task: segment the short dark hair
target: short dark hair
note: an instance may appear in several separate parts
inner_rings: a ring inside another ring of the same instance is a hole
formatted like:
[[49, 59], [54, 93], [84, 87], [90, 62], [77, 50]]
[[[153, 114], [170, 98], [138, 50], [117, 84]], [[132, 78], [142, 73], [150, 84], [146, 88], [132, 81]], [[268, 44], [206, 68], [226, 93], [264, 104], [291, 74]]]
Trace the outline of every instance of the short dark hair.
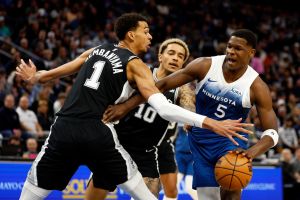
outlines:
[[233, 36], [234, 36], [242, 38], [246, 40], [248, 45], [249, 45], [253, 48], [255, 49], [257, 44], [257, 37], [255, 33], [248, 29], [240, 29], [235, 31], [230, 35]]
[[138, 24], [139, 21], [143, 21], [147, 22], [147, 19], [143, 16], [137, 13], [127, 13], [122, 15], [116, 20], [114, 30], [119, 40], [121, 40], [125, 39], [125, 36], [127, 32], [131, 30], [135, 30], [137, 28]]

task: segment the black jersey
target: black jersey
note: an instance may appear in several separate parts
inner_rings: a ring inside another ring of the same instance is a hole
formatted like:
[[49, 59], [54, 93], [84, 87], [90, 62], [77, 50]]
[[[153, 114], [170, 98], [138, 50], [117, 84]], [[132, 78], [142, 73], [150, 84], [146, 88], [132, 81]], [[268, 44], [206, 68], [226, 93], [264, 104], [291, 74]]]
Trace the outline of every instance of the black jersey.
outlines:
[[126, 71], [127, 63], [132, 59], [138, 57], [127, 49], [117, 47], [116, 45], [110, 44], [107, 44], [96, 47], [90, 54], [81, 68], [78, 74], [70, 92], [62, 108], [57, 115], [62, 116], [83, 119], [89, 118], [101, 119], [104, 112], [108, 105], [122, 102], [128, 99], [134, 91], [130, 86], [127, 80]]
[[[118, 137], [121, 143], [126, 146], [125, 144], [134, 144], [134, 146], [145, 148], [153, 147], [153, 146], [158, 144], [165, 134], [169, 123], [170, 122], [160, 117], [156, 110], [147, 103], [141, 104], [135, 109], [130, 112], [122, 119], [120, 121], [115, 127], [118, 134]], [[178, 90], [174, 89], [164, 93], [164, 94], [170, 103], [176, 103], [177, 96]], [[155, 76], [157, 68], [153, 69], [154, 81], [157, 77]]]

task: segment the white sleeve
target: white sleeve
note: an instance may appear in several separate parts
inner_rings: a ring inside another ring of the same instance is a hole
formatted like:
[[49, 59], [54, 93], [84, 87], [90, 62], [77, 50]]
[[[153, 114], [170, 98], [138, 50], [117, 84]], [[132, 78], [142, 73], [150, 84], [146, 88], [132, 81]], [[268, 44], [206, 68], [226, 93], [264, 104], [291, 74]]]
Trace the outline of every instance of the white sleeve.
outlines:
[[202, 124], [206, 116], [200, 115], [182, 108], [178, 106], [168, 102], [168, 101], [165, 96], [161, 93], [157, 93], [152, 95], [148, 98], [148, 103], [156, 110], [161, 117], [167, 120], [172, 122], [174, 121], [195, 126], [202, 128]]

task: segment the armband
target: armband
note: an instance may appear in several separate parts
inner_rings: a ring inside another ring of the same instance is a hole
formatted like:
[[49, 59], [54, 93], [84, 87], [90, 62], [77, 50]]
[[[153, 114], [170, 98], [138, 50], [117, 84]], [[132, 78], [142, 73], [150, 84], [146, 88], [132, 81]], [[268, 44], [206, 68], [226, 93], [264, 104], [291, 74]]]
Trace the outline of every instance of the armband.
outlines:
[[265, 130], [261, 136], [262, 139], [264, 136], [268, 136], [271, 137], [274, 143], [275, 144], [271, 147], [273, 147], [278, 143], [279, 137], [279, 136], [276, 130], [272, 129], [267, 129], [269, 130]]

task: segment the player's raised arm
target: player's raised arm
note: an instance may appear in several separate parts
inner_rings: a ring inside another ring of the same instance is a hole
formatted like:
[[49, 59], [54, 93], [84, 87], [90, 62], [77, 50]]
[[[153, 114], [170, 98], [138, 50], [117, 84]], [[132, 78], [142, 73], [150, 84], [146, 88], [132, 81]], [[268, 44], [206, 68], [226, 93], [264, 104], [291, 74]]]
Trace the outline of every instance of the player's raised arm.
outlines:
[[34, 84], [38, 82], [41, 83], [45, 83], [54, 79], [59, 78], [73, 74], [79, 71], [80, 68], [88, 56], [92, 51], [95, 48], [91, 48], [83, 53], [75, 59], [71, 61], [56, 68], [52, 69], [48, 71], [45, 70], [37, 71], [37, 68], [33, 62], [30, 59], [28, 64], [23, 61], [25, 60], [21, 59], [21, 63], [17, 66], [16, 70], [16, 74], [20, 76], [23, 80], [30, 82]]
[[208, 117], [194, 113], [173, 104], [169, 103], [165, 96], [161, 93], [159, 91], [155, 86], [151, 71], [149, 69], [141, 60], [135, 59], [128, 63], [127, 70], [127, 75], [128, 79], [131, 83], [136, 85], [141, 94], [148, 102], [158, 113], [161, 117], [167, 120], [171, 121], [175, 121], [209, 129], [222, 136], [227, 137], [235, 144], [238, 145], [238, 144], [233, 138], [234, 136], [239, 138], [243, 140], [248, 140], [236, 132], [253, 133], [243, 127], [253, 126], [250, 124], [240, 123], [242, 119], [236, 120], [231, 120], [217, 121]]

